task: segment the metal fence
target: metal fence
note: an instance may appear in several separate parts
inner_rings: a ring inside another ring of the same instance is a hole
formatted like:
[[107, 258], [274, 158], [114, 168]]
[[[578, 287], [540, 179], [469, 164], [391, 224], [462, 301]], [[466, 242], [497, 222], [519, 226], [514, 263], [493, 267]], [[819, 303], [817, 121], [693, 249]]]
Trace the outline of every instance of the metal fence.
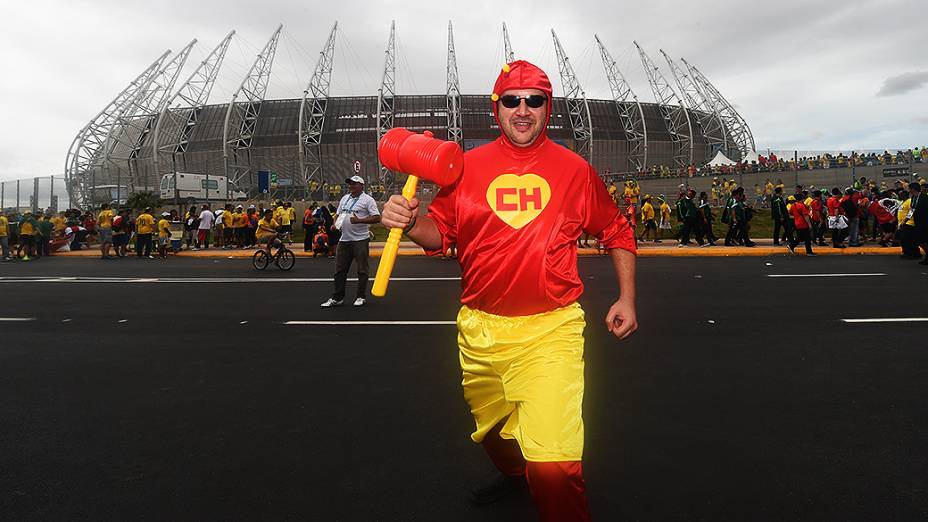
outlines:
[[29, 210], [33, 211], [50, 209], [56, 211], [67, 209], [69, 205], [69, 201], [66, 183], [63, 176], [59, 175], [0, 181], [0, 208], [21, 211]]

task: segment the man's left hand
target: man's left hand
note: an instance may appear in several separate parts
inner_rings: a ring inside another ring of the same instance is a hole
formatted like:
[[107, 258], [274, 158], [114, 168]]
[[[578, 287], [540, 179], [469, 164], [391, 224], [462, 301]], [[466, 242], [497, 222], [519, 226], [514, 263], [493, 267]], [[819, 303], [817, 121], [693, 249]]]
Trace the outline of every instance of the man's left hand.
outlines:
[[637, 330], [638, 326], [637, 322], [636, 305], [632, 300], [620, 299], [612, 305], [607, 313], [605, 320], [607, 329], [619, 339], [624, 340]]
[[355, 224], [359, 223], [360, 220], [359, 219], [356, 215], [352, 215], [349, 220], [351, 224]]

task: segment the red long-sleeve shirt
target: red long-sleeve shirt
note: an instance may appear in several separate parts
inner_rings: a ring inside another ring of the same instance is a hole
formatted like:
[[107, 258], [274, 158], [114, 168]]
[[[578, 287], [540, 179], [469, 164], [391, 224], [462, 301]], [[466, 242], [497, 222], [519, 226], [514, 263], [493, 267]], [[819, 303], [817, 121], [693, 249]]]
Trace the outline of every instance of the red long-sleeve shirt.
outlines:
[[577, 240], [583, 230], [595, 236], [607, 249], [619, 248], [636, 253], [633, 230], [610, 197], [604, 184], [590, 165], [579, 156], [542, 135], [528, 148], [517, 148], [502, 138], [465, 153], [463, 174], [456, 183], [441, 190], [429, 208], [429, 215], [437, 225], [443, 241], [443, 250], [455, 243], [462, 272], [462, 304], [496, 315], [517, 316], [541, 313], [565, 306], [577, 300], [584, 290], [577, 269]]

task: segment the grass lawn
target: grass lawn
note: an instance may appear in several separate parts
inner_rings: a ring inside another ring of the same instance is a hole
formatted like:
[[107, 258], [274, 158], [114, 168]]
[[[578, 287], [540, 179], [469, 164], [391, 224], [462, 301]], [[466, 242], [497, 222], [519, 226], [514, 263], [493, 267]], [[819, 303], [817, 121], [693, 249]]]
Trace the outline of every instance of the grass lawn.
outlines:
[[[772, 238], [773, 232], [773, 223], [770, 209], [756, 209], [750, 223], [750, 231], [749, 235], [753, 239], [761, 238], [766, 239]], [[720, 222], [721, 214], [721, 208], [713, 208], [713, 230], [716, 237], [723, 240], [727, 232], [728, 225]], [[664, 239], [671, 238], [675, 232], [679, 230], [681, 224], [671, 221], [674, 226], [672, 230], [664, 232]], [[639, 224], [637, 228], [637, 234], [640, 235], [643, 230], [643, 226]]]

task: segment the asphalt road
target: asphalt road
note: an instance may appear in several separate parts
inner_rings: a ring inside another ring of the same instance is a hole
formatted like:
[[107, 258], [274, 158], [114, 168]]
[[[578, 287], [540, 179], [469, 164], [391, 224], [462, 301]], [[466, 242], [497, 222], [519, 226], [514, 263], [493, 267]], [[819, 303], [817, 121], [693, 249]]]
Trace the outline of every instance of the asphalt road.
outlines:
[[[399, 258], [396, 276], [452, 279], [392, 281], [388, 297], [361, 308], [319, 309], [331, 290], [331, 261], [299, 259], [293, 272], [257, 271], [242, 259], [101, 260], [48, 258], [36, 262], [0, 264], [0, 319], [0, 332], [0, 520], [272, 520], [419, 521], [534, 520], [535, 512], [528, 496], [477, 509], [465, 500], [471, 484], [492, 475], [492, 466], [468, 436], [473, 425], [461, 394], [454, 325], [285, 325], [287, 321], [453, 321], [459, 289], [455, 262], [421, 258]], [[843, 323], [842, 319], [926, 317], [927, 267], [887, 257], [651, 258], [639, 262], [639, 331], [628, 343], [611, 340], [600, 323], [616, 291], [608, 259], [581, 258], [587, 316], [586, 475], [591, 509], [596, 520], [925, 520], [928, 516], [928, 409], [924, 389], [928, 378], [928, 323]], [[803, 274], [883, 274], [828, 277], [771, 277]]]

